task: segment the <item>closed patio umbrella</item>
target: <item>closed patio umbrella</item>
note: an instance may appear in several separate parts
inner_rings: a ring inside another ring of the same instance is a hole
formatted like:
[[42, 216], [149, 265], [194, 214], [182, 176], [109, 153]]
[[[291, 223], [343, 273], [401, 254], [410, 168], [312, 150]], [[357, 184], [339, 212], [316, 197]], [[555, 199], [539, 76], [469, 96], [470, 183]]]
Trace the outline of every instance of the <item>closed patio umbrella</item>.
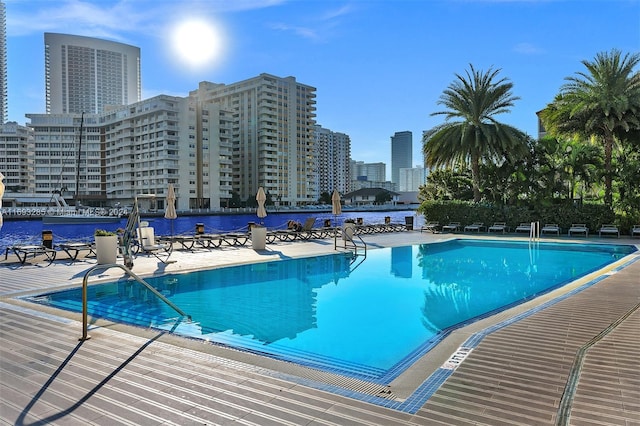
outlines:
[[177, 218], [177, 214], [175, 205], [176, 199], [175, 192], [173, 184], [169, 184], [168, 189], [166, 200], [166, 204], [164, 218], [171, 220], [171, 235], [173, 235], [173, 221]]
[[259, 187], [256, 197], [256, 199], [258, 203], [257, 216], [261, 219], [262, 219], [267, 216], [267, 213], [265, 208], [266, 196], [265, 192], [263, 188], [264, 187]]
[[[341, 200], [340, 195], [337, 190], [338, 189], [334, 189], [331, 199], [332, 201], [332, 215], [336, 216], [341, 214]], [[335, 217], [334, 218], [335, 221]]]
[[337, 215], [341, 215], [341, 200], [339, 192], [335, 188], [331, 197], [332, 203], [332, 213], [334, 216], [334, 248], [338, 247], [337, 246], [337, 226], [336, 228], [337, 222]]

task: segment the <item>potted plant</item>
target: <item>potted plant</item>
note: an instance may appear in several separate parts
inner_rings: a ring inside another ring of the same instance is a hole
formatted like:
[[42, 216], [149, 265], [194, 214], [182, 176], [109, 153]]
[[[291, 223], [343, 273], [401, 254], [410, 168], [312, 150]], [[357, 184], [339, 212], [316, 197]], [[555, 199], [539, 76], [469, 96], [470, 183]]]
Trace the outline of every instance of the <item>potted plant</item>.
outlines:
[[94, 233], [97, 261], [98, 264], [112, 264], [116, 263], [118, 246], [118, 238], [116, 233], [102, 229], [96, 229]]

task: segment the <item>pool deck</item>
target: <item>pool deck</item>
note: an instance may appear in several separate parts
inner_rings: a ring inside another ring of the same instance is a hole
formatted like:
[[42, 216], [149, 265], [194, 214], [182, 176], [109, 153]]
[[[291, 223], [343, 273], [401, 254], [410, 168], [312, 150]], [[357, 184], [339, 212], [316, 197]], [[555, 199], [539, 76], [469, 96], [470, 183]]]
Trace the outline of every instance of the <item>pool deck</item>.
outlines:
[[[285, 363], [157, 332], [92, 320], [89, 340], [79, 341], [82, 331], [81, 316], [14, 300], [18, 296], [66, 286], [79, 286], [87, 270], [95, 265], [95, 259], [65, 260], [64, 256], [51, 264], [39, 257], [21, 266], [14, 257], [0, 263], [0, 424], [129, 425], [207, 424], [284, 425], [421, 425], [446, 424], [539, 425], [558, 424], [640, 425], [640, 254], [636, 253], [610, 267], [532, 301], [456, 331], [392, 382], [383, 393], [378, 385], [361, 383]], [[152, 257], [139, 256], [132, 271], [143, 277], [212, 267], [330, 253], [334, 252], [334, 239], [270, 243], [266, 250], [257, 252], [250, 247], [229, 247], [193, 252], [175, 250], [170, 259], [177, 261], [165, 266]], [[521, 239], [512, 235], [431, 234], [414, 231], [362, 236], [370, 249], [444, 240], [457, 237]], [[474, 348], [455, 370], [447, 370], [443, 379], [433, 381], [433, 376], [446, 370], [439, 368], [463, 345]], [[572, 241], [640, 245], [640, 239], [543, 237], [542, 241]], [[114, 268], [91, 278], [90, 283], [121, 277], [122, 270]], [[430, 397], [415, 398], [418, 389]]]

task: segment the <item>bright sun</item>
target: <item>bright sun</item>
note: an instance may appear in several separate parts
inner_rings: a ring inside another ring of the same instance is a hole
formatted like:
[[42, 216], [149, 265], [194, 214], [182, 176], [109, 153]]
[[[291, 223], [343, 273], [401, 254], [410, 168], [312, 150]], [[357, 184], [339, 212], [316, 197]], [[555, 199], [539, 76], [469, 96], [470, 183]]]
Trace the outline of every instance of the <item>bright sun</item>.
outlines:
[[174, 29], [172, 35], [173, 49], [181, 59], [188, 65], [193, 68], [205, 67], [214, 61], [220, 54], [222, 47], [222, 42], [221, 35], [212, 24], [206, 21], [197, 19], [189, 19], [178, 24]]

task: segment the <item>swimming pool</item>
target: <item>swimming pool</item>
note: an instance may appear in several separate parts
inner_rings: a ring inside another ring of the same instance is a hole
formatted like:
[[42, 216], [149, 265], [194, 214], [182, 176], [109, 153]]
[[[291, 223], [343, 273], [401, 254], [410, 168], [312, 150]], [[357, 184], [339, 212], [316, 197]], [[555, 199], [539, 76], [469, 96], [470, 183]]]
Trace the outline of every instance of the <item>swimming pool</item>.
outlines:
[[[173, 332], [300, 364], [368, 380], [377, 380], [400, 367], [409, 367], [408, 361], [435, 343], [451, 330], [538, 296], [603, 267], [635, 251], [634, 246], [586, 244], [542, 243], [466, 240], [454, 240], [445, 242], [369, 250], [366, 260], [359, 265], [346, 253], [237, 266], [145, 279], [194, 319], [191, 323], [181, 322]], [[116, 282], [89, 286], [89, 315], [140, 326], [171, 330], [176, 324], [176, 313], [138, 283], [122, 280]], [[81, 311], [81, 290], [73, 289], [26, 298], [31, 301], [73, 311]]]

